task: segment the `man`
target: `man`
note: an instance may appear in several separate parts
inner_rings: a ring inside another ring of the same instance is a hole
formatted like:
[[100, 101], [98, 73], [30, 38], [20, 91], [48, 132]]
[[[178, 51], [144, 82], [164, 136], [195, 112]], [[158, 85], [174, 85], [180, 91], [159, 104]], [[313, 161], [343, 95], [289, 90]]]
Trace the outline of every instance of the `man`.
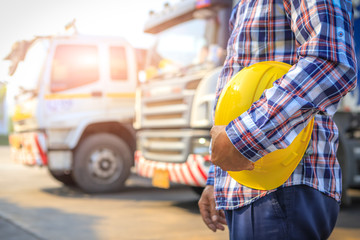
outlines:
[[[340, 101], [356, 84], [356, 63], [354, 50], [352, 16], [352, 4], [350, 0], [240, 0], [234, 9], [230, 21], [231, 34], [228, 44], [226, 60], [218, 81], [216, 103], [225, 84], [244, 67], [263, 61], [278, 61], [293, 65], [289, 72], [275, 82], [272, 88], [265, 91], [259, 100], [253, 104], [249, 110], [225, 126], [214, 126], [211, 131], [212, 140], [211, 167], [209, 173], [207, 184], [199, 201], [199, 206], [203, 220], [212, 231], [225, 230], [224, 225], [228, 224], [230, 239], [325, 239], [329, 237], [335, 225], [338, 214], [341, 195], [341, 171], [336, 156], [338, 141], [338, 132], [332, 117], [336, 111]], [[315, 120], [312, 136], [306, 153], [295, 170], [286, 182], [277, 189], [266, 191], [251, 189], [239, 184], [228, 175], [226, 171], [253, 170], [253, 163], [270, 152], [287, 147], [298, 133], [305, 127], [313, 116]]]

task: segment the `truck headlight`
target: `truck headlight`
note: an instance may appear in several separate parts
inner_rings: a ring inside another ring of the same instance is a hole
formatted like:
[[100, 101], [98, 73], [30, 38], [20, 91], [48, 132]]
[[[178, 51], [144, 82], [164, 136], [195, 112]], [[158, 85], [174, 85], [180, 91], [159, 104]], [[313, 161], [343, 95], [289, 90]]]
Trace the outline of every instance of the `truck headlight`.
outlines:
[[197, 154], [203, 156], [209, 155], [210, 139], [211, 138], [200, 137], [198, 138], [193, 138], [192, 141], [192, 152], [193, 154]]

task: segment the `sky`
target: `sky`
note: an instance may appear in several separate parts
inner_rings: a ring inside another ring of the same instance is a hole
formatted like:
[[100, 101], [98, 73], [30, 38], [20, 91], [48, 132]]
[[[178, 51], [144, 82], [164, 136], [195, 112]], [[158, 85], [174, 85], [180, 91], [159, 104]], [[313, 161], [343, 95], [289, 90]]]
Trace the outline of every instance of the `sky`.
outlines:
[[172, 4], [180, 0], [0, 0], [0, 81], [8, 81], [8, 62], [2, 59], [10, 52], [13, 42], [21, 40], [31, 40], [34, 36], [45, 35], [52, 35], [64, 32], [64, 26], [76, 18], [77, 29], [80, 34], [115, 36], [122, 36], [126, 38], [136, 47], [147, 47], [152, 40], [151, 36], [145, 35], [142, 31], [150, 10], [158, 11], [161, 10], [165, 2]]

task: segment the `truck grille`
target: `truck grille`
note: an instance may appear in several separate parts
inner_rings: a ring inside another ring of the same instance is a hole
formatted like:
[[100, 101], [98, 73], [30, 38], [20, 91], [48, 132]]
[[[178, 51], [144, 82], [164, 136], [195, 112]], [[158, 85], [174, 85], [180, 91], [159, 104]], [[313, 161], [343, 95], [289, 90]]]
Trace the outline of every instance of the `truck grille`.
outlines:
[[191, 128], [190, 123], [194, 96], [201, 79], [209, 72], [208, 68], [186, 76], [166, 80], [142, 84], [140, 89], [141, 95], [137, 94], [136, 105], [137, 111], [136, 118], [137, 138], [138, 148], [146, 160], [173, 163], [185, 163], [193, 149], [192, 142], [195, 138], [200, 138], [209, 136], [209, 131]]
[[139, 131], [137, 136], [138, 142], [138, 148], [142, 153], [146, 160], [151, 160], [167, 162], [185, 162], [191, 150], [191, 142], [193, 138], [202, 136], [206, 136], [210, 133], [206, 130], [196, 130], [196, 131], [188, 129], [189, 130], [147, 130]]
[[196, 88], [201, 79], [204, 75], [203, 73], [195, 75], [166, 81], [152, 82], [146, 84], [141, 87], [141, 101], [140, 106], [141, 110], [140, 121], [141, 128], [182, 128], [190, 126], [190, 117], [191, 107]]

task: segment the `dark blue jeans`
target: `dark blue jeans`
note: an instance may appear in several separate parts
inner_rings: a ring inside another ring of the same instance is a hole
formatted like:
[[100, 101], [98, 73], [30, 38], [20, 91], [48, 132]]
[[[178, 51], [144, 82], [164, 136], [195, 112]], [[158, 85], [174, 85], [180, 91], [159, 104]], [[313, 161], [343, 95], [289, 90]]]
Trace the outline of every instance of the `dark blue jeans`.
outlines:
[[329, 197], [314, 189], [304, 185], [280, 188], [277, 191], [257, 200], [254, 203], [236, 210], [229, 210], [225, 211], [227, 221], [231, 240], [257, 240], [261, 239], [268, 240], [287, 240], [291, 239], [308, 240], [327, 239], [330, 235], [335, 225], [339, 211], [339, 204], [333, 198]]

